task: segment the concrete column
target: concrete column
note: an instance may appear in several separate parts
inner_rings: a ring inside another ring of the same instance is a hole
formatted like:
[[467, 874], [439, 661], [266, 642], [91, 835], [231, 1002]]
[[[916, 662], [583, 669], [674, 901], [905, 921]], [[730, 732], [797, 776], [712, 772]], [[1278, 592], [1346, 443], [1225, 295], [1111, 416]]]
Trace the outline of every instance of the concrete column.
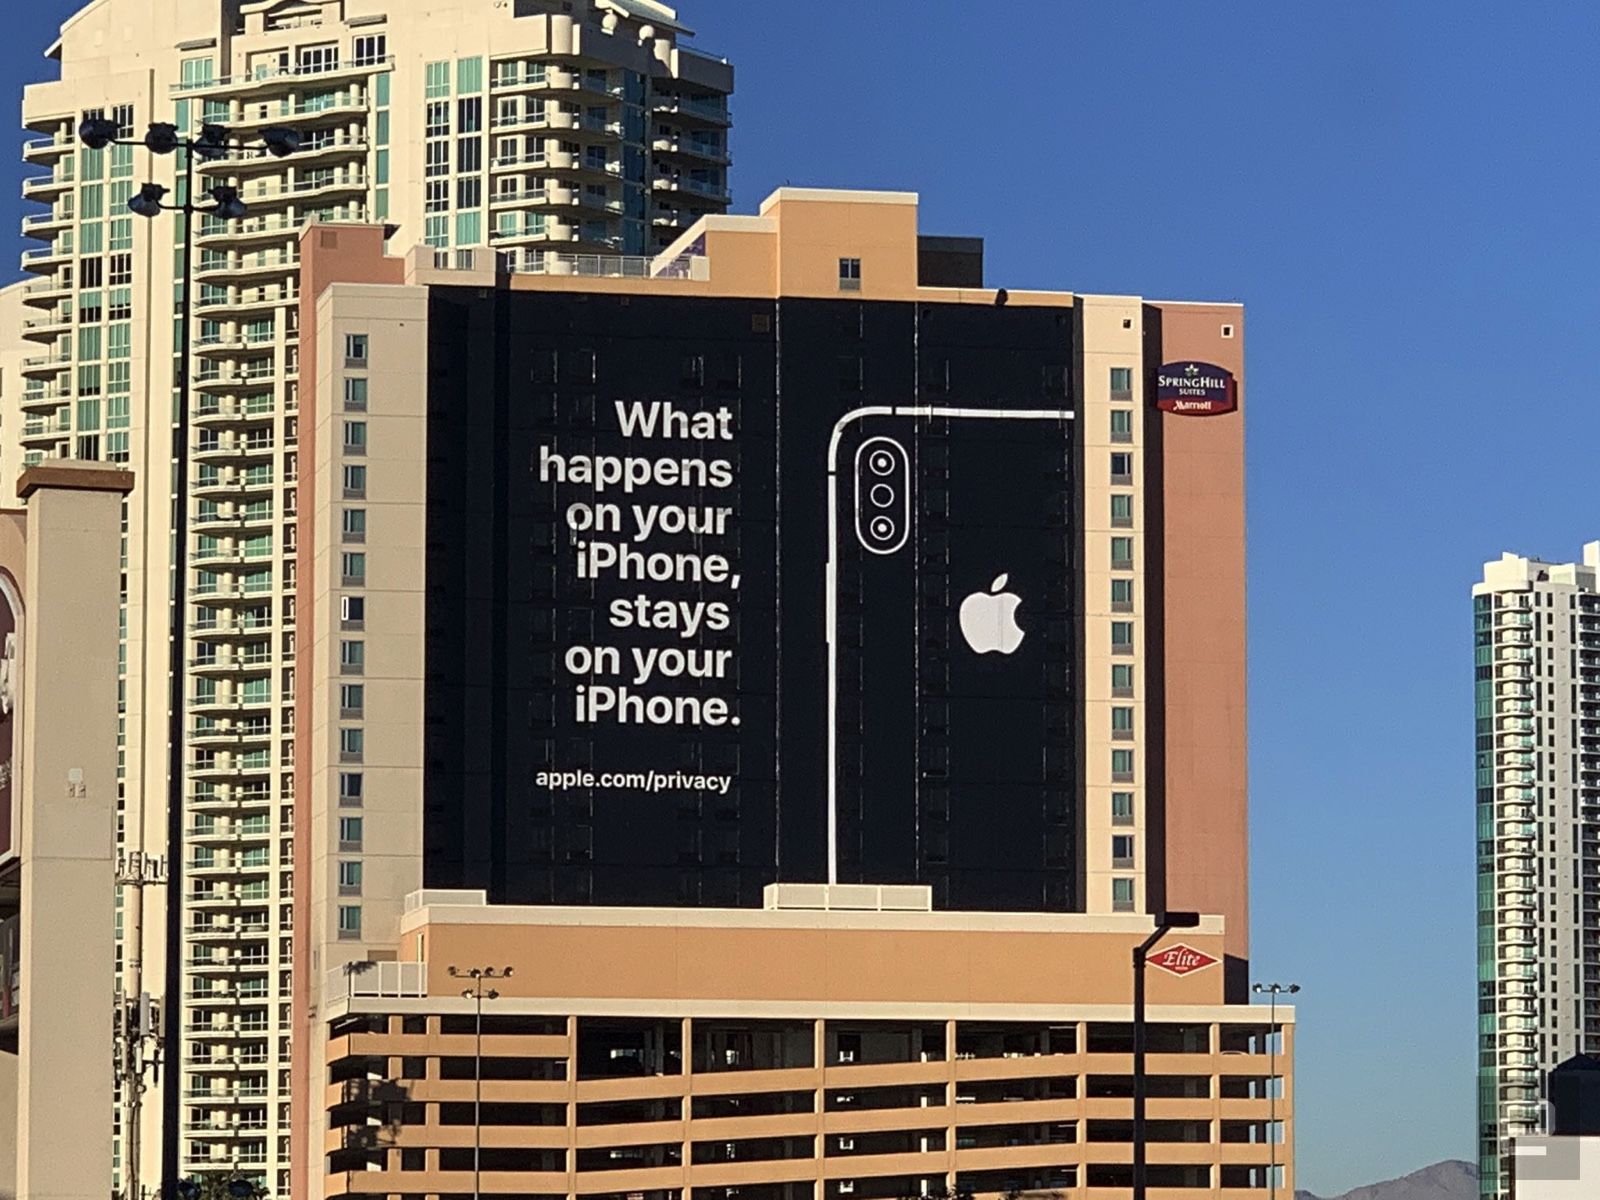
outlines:
[[63, 463], [30, 468], [20, 477], [18, 495], [28, 500], [24, 608], [19, 652], [14, 781], [20, 806], [22, 1004], [18, 1031], [16, 1193], [19, 1200], [105, 1200], [112, 1180], [113, 1026], [117, 674], [121, 499], [133, 486], [132, 474], [96, 464]]

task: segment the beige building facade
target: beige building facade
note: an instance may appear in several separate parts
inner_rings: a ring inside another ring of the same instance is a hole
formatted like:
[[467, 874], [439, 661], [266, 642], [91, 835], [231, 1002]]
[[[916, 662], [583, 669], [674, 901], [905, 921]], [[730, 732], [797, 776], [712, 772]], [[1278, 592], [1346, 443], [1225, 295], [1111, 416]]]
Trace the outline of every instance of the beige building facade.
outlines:
[[[395, 960], [333, 973], [325, 983], [326, 1077], [311, 1128], [319, 1163], [307, 1195], [334, 1197], [419, 1195], [858, 1198], [876, 1200], [959, 1191], [985, 1196], [1022, 1192], [1071, 1198], [1126, 1195], [1133, 1179], [1131, 949], [1151, 932], [1148, 917], [929, 912], [926, 889], [777, 885], [763, 911], [491, 908], [476, 894], [420, 892], [409, 899]], [[1151, 1198], [1262, 1196], [1275, 1158], [1280, 1194], [1293, 1195], [1293, 1009], [1281, 1008], [1276, 1034], [1258, 1009], [1224, 1002], [1222, 921], [1211, 917], [1181, 942], [1213, 959], [1211, 967], [1180, 976], [1150, 969], [1148, 1155]], [[478, 1012], [467, 971], [510, 968]]]
[[0, 1195], [26, 1200], [100, 1200], [114, 1171], [111, 976], [114, 954], [118, 543], [122, 500], [134, 487], [131, 473], [97, 464], [69, 463], [29, 468], [18, 481], [17, 498], [28, 505], [0, 511]]
[[[172, 457], [179, 220], [140, 221], [126, 203], [146, 180], [172, 187], [175, 162], [129, 146], [88, 151], [75, 135], [86, 115], [109, 116], [125, 137], [141, 137], [150, 122], [173, 122], [187, 135], [214, 123], [245, 144], [277, 125], [302, 133], [300, 153], [280, 160], [253, 150], [199, 166], [199, 187], [236, 186], [250, 211], [239, 223], [204, 217], [196, 227], [194, 346], [186, 629], [187, 699], [182, 942], [183, 1052], [182, 1170], [242, 1169], [280, 1193], [288, 1184], [288, 1057], [295, 793], [296, 595], [301, 426], [299, 231], [309, 223], [373, 222], [435, 247], [492, 246], [527, 270], [561, 270], [578, 255], [648, 255], [727, 202], [729, 64], [694, 50], [674, 10], [653, 0], [460, 0], [422, 5], [358, 0], [93, 0], [68, 20], [49, 52], [60, 78], [26, 88], [23, 196], [40, 204], [22, 230], [39, 244], [22, 259], [31, 281], [0, 297], [9, 342], [0, 355], [0, 468], [72, 458], [128, 465], [146, 479], [168, 479]], [[131, 853], [166, 856], [171, 496], [154, 487], [131, 499], [125, 512], [119, 747], [119, 846]], [[118, 946], [126, 986], [164, 993], [165, 895], [146, 887], [141, 947]], [[146, 1104], [145, 1179], [155, 1172], [160, 1139]]]
[[[1188, 1028], [1182, 1058], [1152, 1069], [1202, 1075], [1151, 1107], [1176, 1141], [1151, 1152], [1166, 1184], [1224, 1196], [1268, 1188], [1275, 1159], [1280, 1190], [1292, 1195], [1291, 1039], [1244, 1006], [1247, 962], [1242, 404], [1202, 419], [1163, 410], [1153, 394], [1163, 363], [1201, 358], [1243, 378], [1243, 315], [1240, 307], [950, 285], [923, 278], [915, 195], [781, 189], [752, 216], [709, 216], [650, 261], [594, 260], [557, 277], [490, 253], [386, 252], [382, 228], [313, 228], [302, 237], [302, 368], [315, 385], [302, 396], [298, 631], [313, 656], [297, 701], [295, 1041], [294, 1093], [310, 1136], [294, 1156], [295, 1195], [451, 1196], [471, 1192], [460, 1076], [464, 1006], [445, 967], [514, 966], [492, 1051], [536, 1075], [484, 1077], [505, 1125], [482, 1129], [500, 1169], [484, 1190], [503, 1194], [676, 1196], [756, 1188], [763, 1197], [889, 1197], [955, 1186], [1002, 1192], [1012, 1185], [1086, 1196], [1127, 1184], [1128, 1051], [1108, 1030], [1129, 1021], [1128, 955], [1166, 908], [1207, 913], [1202, 937], [1186, 940], [1217, 964], [1182, 980], [1152, 970], [1156, 1021]], [[427, 463], [455, 447], [429, 444], [430, 355], [451, 336], [429, 327], [434, 287], [503, 295], [531, 292], [624, 304], [633, 298], [810, 300], [1058, 309], [1080, 347], [1072, 366], [1081, 476], [1082, 704], [1078, 915], [957, 914], [930, 908], [920, 889], [912, 913], [846, 912], [862, 894], [823, 893], [797, 914], [793, 889], [769, 893], [769, 911], [519, 908], [427, 889], [427, 695]], [[693, 1077], [694, 1022], [773, 1021], [811, 1057], [750, 1086]], [[583, 1021], [623, 1017], [680, 1038], [681, 1067], [642, 1083], [584, 1076]], [[852, 1067], [836, 1057], [834, 1021], [882, 1022], [894, 1046], [925, 1025], [943, 1038], [930, 1059]], [[968, 1063], [960, 1049], [966, 1020], [1021, 1038], [1028, 1069]], [[968, 1079], [996, 1104], [1038, 1106], [1038, 1128], [994, 1134], [980, 1100], [961, 1090]], [[856, 1080], [882, 1094], [890, 1114], [830, 1116], [829, 1097]], [[887, 1157], [868, 1164], [831, 1162], [851, 1129]], [[712, 1142], [763, 1144], [748, 1168], [709, 1158]], [[591, 1131], [588, 1111], [615, 1102], [614, 1129]], [[730, 1103], [695, 1101], [701, 1084]]]

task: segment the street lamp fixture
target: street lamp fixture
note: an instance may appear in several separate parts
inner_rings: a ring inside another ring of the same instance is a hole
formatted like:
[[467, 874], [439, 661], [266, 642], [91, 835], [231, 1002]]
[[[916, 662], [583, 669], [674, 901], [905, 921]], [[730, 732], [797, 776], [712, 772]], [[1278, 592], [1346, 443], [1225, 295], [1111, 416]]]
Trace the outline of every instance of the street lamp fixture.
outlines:
[[262, 141], [268, 153], [277, 158], [282, 158], [294, 154], [301, 148], [302, 138], [299, 131], [290, 128], [274, 126], [264, 130], [262, 134]]
[[1201, 924], [1201, 914], [1191, 911], [1167, 911], [1156, 916], [1156, 927], [1153, 933], [1133, 950], [1134, 994], [1134, 1061], [1133, 1200], [1147, 1200], [1147, 1076], [1146, 1069], [1147, 1047], [1145, 975], [1148, 954], [1169, 931], [1176, 929], [1196, 929]]
[[153, 123], [149, 126], [144, 142], [145, 147], [155, 154], [164, 156], [174, 153], [181, 143], [176, 125], [169, 123]]
[[[173, 573], [175, 584], [170, 607], [168, 766], [168, 895], [176, 898], [183, 894], [185, 687], [185, 650], [187, 602], [190, 404], [193, 306], [193, 247], [195, 216], [210, 215], [225, 220], [239, 220], [248, 213], [236, 187], [220, 185], [208, 189], [209, 204], [196, 204], [195, 162], [221, 160], [238, 151], [263, 150], [281, 159], [299, 148], [299, 138], [292, 130], [275, 129], [260, 142], [236, 142], [223, 125], [204, 124], [195, 138], [184, 137], [173, 123], [151, 123], [143, 139], [122, 138], [117, 123], [97, 114], [84, 119], [77, 130], [82, 144], [93, 151], [112, 145], [142, 147], [161, 157], [184, 149], [181, 203], [167, 204], [170, 188], [150, 181], [129, 200], [129, 211], [149, 220], [168, 210], [183, 215], [182, 272], [177, 414], [173, 429], [174, 488]], [[166, 1062], [171, 1065], [163, 1082], [163, 1127], [172, 1132], [180, 1127], [182, 1073], [175, 1068], [184, 1059], [181, 1022], [182, 968], [183, 904], [175, 902], [166, 907], [167, 954], [163, 1022]], [[180, 1200], [196, 1200], [198, 1189], [180, 1177], [179, 1138], [170, 1133], [163, 1140], [161, 1195]], [[130, 1172], [132, 1194], [139, 1195], [136, 1154]], [[230, 1191], [231, 1196], [257, 1195], [254, 1185], [239, 1179], [249, 1192]]]
[[214, 214], [222, 219], [231, 221], [242, 220], [248, 213], [248, 209], [241, 199], [237, 188], [230, 186], [218, 186], [211, 189], [210, 195], [215, 204]]
[[1276, 1057], [1279, 1032], [1276, 1019], [1276, 1008], [1279, 995], [1295, 995], [1301, 990], [1300, 985], [1292, 983], [1287, 985], [1273, 982], [1268, 984], [1256, 983], [1252, 985], [1252, 993], [1259, 995], [1266, 994], [1270, 997], [1269, 1014], [1269, 1122], [1268, 1140], [1270, 1149], [1269, 1182], [1269, 1200], [1276, 1199], [1277, 1173], [1276, 1151], [1277, 1141], [1276, 1101], [1278, 1088]]
[[153, 183], [146, 183], [141, 187], [140, 191], [129, 200], [129, 208], [134, 214], [147, 219], [154, 219], [167, 207], [163, 202], [169, 191], [166, 187]]
[[221, 160], [229, 154], [231, 146], [229, 135], [225, 127], [213, 124], [202, 125], [200, 134], [191, 144], [194, 153], [204, 160], [209, 161]]
[[81, 124], [78, 131], [80, 139], [87, 148], [93, 150], [100, 150], [116, 141], [119, 130], [117, 123], [102, 117], [86, 117]]

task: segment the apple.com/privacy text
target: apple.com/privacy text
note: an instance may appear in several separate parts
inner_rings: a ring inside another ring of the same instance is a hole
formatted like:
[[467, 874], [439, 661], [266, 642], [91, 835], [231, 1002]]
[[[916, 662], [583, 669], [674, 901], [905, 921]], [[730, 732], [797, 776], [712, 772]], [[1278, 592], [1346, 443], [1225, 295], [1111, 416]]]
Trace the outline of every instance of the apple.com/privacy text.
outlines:
[[726, 795], [734, 779], [728, 775], [710, 775], [656, 771], [613, 773], [579, 770], [538, 772], [535, 780], [536, 786], [554, 791], [593, 790], [623, 790], [653, 793], [686, 791]]

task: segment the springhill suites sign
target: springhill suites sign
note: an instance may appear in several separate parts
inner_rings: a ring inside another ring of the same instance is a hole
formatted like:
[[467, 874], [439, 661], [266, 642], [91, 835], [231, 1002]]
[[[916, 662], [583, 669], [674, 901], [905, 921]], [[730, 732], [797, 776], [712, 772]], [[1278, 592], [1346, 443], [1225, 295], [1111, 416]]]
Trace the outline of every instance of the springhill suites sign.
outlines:
[[1229, 371], [1214, 364], [1196, 361], [1180, 361], [1163, 365], [1159, 370], [1156, 391], [1156, 403], [1160, 410], [1181, 415], [1217, 415], [1234, 411], [1238, 406], [1236, 377]]

